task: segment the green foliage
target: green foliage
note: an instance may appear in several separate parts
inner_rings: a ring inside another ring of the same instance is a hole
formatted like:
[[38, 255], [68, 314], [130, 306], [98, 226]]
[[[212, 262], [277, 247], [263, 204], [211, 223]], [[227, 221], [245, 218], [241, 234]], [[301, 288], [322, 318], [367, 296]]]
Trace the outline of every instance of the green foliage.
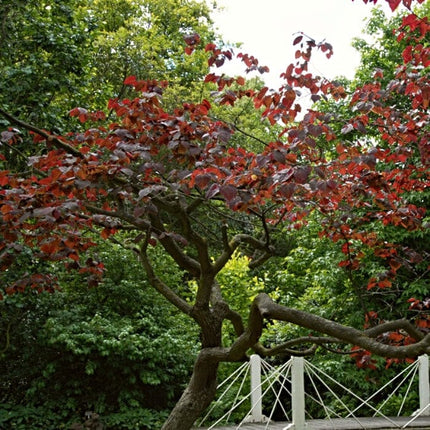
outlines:
[[[77, 416], [73, 417], [67, 416], [67, 410], [61, 413], [60, 405], [43, 406], [41, 407], [4, 404], [0, 404], [0, 428], [22, 430], [54, 430], [69, 429], [74, 424], [81, 424], [85, 421], [84, 417]], [[106, 414], [100, 420], [106, 429], [125, 430], [138, 430], [159, 429], [167, 416], [167, 411], [156, 411], [152, 409], [132, 408], [123, 412]]]
[[169, 91], [171, 99], [192, 97], [191, 84], [203, 76], [207, 70], [205, 53], [196, 53], [192, 56], [185, 56], [183, 36], [199, 32], [203, 43], [215, 39], [207, 5], [196, 1], [172, 0], [161, 2], [154, 0], [67, 0], [59, 2], [55, 0], [35, 1], [5, 1], [0, 5], [0, 20], [2, 27], [0, 34], [0, 70], [2, 77], [0, 84], [0, 105], [18, 117], [58, 133], [69, 125], [68, 112], [77, 106], [93, 110], [104, 110], [110, 97], [125, 96], [124, 78], [134, 74], [143, 79], [169, 80], [172, 87]]
[[[338, 265], [344, 257], [338, 246], [330, 241], [319, 236], [321, 226], [319, 217], [309, 220], [307, 227], [294, 233], [294, 244], [286, 256], [267, 263], [263, 270], [258, 274], [264, 282], [267, 291], [272, 291], [273, 296], [277, 298], [277, 302], [288, 307], [305, 310], [329, 319], [343, 321], [350, 325], [360, 328], [363, 323], [363, 310], [360, 301], [360, 293], [357, 287], [360, 281]], [[268, 327], [265, 342], [279, 344], [285, 339], [309, 334], [307, 330], [301, 329], [293, 325], [280, 322], [275, 322]]]
[[42, 2], [31, 0], [30, 1], [2, 2], [0, 9], [0, 18], [3, 25], [0, 42], [0, 67], [2, 78], [0, 85], [0, 104], [22, 118], [49, 127], [61, 128], [64, 115], [77, 100], [76, 95], [80, 86], [85, 83], [82, 79], [90, 57], [91, 34], [88, 30], [86, 20], [81, 16], [79, 7], [83, 2], [79, 0], [68, 0], [61, 2], [49, 0]]
[[124, 430], [134, 430], [157, 429], [161, 428], [161, 426], [166, 419], [168, 415], [166, 411], [158, 411], [143, 409], [135, 410], [131, 409], [126, 412], [120, 413], [110, 414], [103, 418], [103, 422], [107, 429]]
[[401, 53], [403, 49], [399, 49], [396, 40], [396, 35], [393, 31], [400, 26], [402, 16], [398, 15], [388, 20], [381, 7], [376, 7], [371, 10], [371, 15], [366, 24], [363, 35], [372, 36], [370, 42], [364, 38], [355, 38], [352, 46], [359, 51], [361, 57], [361, 61], [355, 75], [354, 81], [357, 85], [366, 81], [374, 74], [377, 69], [383, 70], [385, 75], [383, 81], [385, 84], [394, 77], [394, 72], [398, 64], [402, 63]]
[[[105, 281], [96, 288], [90, 289], [82, 285], [79, 275], [72, 275], [59, 266], [51, 266], [51, 271], [57, 274], [60, 285], [65, 285], [64, 289], [53, 294], [39, 294], [34, 291], [6, 297], [0, 304], [1, 319], [0, 330], [3, 348], [0, 355], [2, 419], [17, 426], [22, 422], [29, 428], [29, 422], [36, 428], [61, 428], [59, 424], [79, 420], [85, 410], [95, 410], [101, 417], [121, 429], [158, 428], [165, 415], [163, 411], [176, 399], [188, 377], [196, 352], [198, 334], [183, 315], [178, 315], [174, 308], [166, 303], [148, 285], [141, 267], [132, 254], [116, 245], [106, 243], [100, 245], [99, 252], [104, 259], [106, 267]], [[172, 283], [178, 283], [181, 275], [171, 270], [165, 273]], [[24, 406], [27, 412], [22, 414]]]
[[0, 427], [5, 429], [28, 430], [36, 430], [40, 429], [49, 430], [57, 430], [69, 428], [66, 417], [61, 414], [59, 410], [51, 409], [44, 407], [36, 407], [29, 405], [21, 405], [1, 404], [0, 402]]
[[218, 275], [217, 279], [223, 292], [225, 298], [231, 306], [232, 309], [240, 313], [243, 318], [248, 314], [250, 305], [259, 292], [264, 291], [265, 287], [261, 279], [254, 275], [249, 268], [249, 257], [242, 255], [236, 252]]

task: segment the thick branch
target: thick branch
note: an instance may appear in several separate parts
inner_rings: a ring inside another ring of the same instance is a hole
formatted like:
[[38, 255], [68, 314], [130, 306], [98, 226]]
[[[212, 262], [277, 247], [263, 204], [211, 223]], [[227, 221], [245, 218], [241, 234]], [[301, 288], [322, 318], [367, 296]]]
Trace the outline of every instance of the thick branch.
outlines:
[[[298, 338], [287, 341], [279, 345], [277, 345], [271, 348], [267, 348], [259, 343], [253, 346], [254, 351], [263, 356], [273, 356], [281, 354], [296, 355], [294, 356], [303, 355], [310, 355], [314, 353], [319, 345], [324, 345], [334, 343], [345, 343], [336, 338], [329, 337], [303, 336]], [[293, 349], [293, 347], [307, 344], [311, 344], [312, 346], [303, 350]]]
[[196, 260], [185, 254], [175, 241], [168, 233], [165, 229], [162, 221], [159, 216], [154, 214], [150, 216], [151, 220], [151, 224], [155, 232], [161, 236], [158, 239], [161, 244], [168, 253], [182, 269], [186, 270], [196, 278], [200, 277], [201, 269], [199, 264]]
[[247, 244], [256, 249], [265, 251], [265, 253], [270, 253], [270, 248], [267, 247], [266, 241], [259, 240], [250, 235], [244, 234], [236, 234], [229, 242], [227, 235], [226, 227], [224, 226], [222, 231], [223, 235], [223, 239], [224, 249], [223, 253], [218, 257], [213, 266], [214, 268], [214, 272], [217, 273], [222, 269], [229, 260], [233, 254], [236, 249], [242, 244]]
[[390, 321], [376, 326], [365, 330], [364, 333], [368, 336], [374, 338], [382, 334], [392, 331], [398, 330], [402, 330], [406, 332], [413, 338], [417, 340], [421, 340], [424, 338], [424, 334], [420, 331], [406, 319], [399, 319], [401, 320]]
[[[292, 323], [338, 339], [343, 342], [358, 346], [382, 357], [404, 358], [413, 357], [430, 352], [430, 334], [424, 336], [420, 335], [419, 341], [411, 345], [399, 346], [394, 346], [381, 343], [365, 332], [346, 326], [306, 312], [285, 307], [274, 303], [267, 294], [259, 294], [253, 304], [258, 310], [262, 317], [250, 322], [250, 326], [258, 332], [261, 332], [260, 322], [263, 317]], [[393, 325], [387, 325], [384, 330], [385, 333], [387, 327], [394, 328]], [[371, 335], [376, 335], [381, 333], [374, 331]]]
[[82, 153], [78, 150], [69, 145], [58, 138], [50, 134], [45, 131], [23, 121], [17, 118], [0, 108], [0, 114], [6, 118], [12, 123], [17, 125], [29, 131], [31, 131], [45, 138], [50, 143], [58, 148], [60, 148], [69, 153], [77, 157], [82, 158], [84, 157]]
[[207, 274], [212, 273], [212, 267], [210, 259], [208, 246], [207, 241], [194, 230], [191, 225], [189, 215], [186, 209], [185, 210], [179, 202], [174, 208], [177, 217], [181, 222], [184, 234], [187, 240], [194, 245], [198, 253], [199, 257], [199, 261], [201, 269], [202, 274]]
[[211, 302], [214, 308], [218, 312], [222, 310], [223, 317], [231, 322], [235, 331], [236, 336], [241, 336], [244, 332], [244, 326], [242, 318], [240, 314], [229, 307], [222, 296], [221, 288], [216, 280], [214, 280], [212, 289], [211, 294]]
[[147, 242], [141, 249], [139, 256], [143, 266], [147, 274], [149, 280], [152, 286], [160, 293], [171, 303], [184, 313], [190, 315], [192, 311], [192, 307], [184, 300], [177, 295], [156, 275], [150, 262], [147, 253]]

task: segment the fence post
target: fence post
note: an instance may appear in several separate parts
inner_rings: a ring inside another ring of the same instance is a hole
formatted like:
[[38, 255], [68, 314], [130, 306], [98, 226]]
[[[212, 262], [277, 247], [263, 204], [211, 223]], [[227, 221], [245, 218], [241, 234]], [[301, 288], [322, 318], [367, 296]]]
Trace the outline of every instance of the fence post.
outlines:
[[293, 356], [292, 359], [291, 376], [292, 390], [292, 424], [288, 425], [284, 430], [304, 430], [307, 426], [305, 420], [305, 401], [304, 378], [304, 361], [303, 357], [297, 357]]
[[430, 393], [429, 370], [429, 356], [426, 354], [419, 356], [419, 389], [420, 409], [422, 416], [430, 416]]
[[252, 422], [260, 423], [265, 421], [262, 411], [262, 399], [261, 376], [261, 359], [259, 355], [253, 354], [250, 358], [250, 367], [251, 389], [251, 415], [247, 421]]

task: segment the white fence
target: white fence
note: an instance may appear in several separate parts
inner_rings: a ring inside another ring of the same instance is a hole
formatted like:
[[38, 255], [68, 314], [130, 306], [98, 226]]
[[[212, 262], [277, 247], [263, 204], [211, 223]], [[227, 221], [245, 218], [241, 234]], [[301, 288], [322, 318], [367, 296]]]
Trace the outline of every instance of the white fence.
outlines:
[[[236, 428], [240, 428], [245, 423], [266, 423], [266, 428], [269, 428], [269, 423], [272, 419], [276, 408], [282, 412], [285, 421], [292, 422], [285, 428], [291, 430], [304, 430], [306, 426], [306, 418], [312, 419], [306, 408], [309, 402], [315, 402], [319, 411], [324, 411], [325, 419], [340, 418], [353, 418], [359, 422], [360, 416], [374, 416], [383, 417], [394, 427], [399, 427], [389, 417], [392, 413], [385, 415], [384, 409], [393, 399], [397, 402], [401, 399], [396, 414], [401, 417], [407, 396], [414, 393], [417, 398], [417, 409], [403, 428], [407, 427], [419, 416], [430, 416], [429, 356], [424, 355], [401, 371], [391, 380], [365, 399], [334, 378], [301, 357], [294, 357], [282, 365], [275, 368], [257, 355], [252, 355], [249, 363], [244, 363], [217, 388], [224, 390], [199, 425], [202, 425], [220, 403], [225, 402], [228, 394], [234, 387], [236, 391], [233, 397], [231, 408], [220, 417], [209, 429], [213, 428], [220, 423], [228, 423], [233, 413], [248, 403], [250, 408]], [[267, 417], [263, 413], [263, 399], [270, 393], [272, 404]], [[286, 408], [282, 401], [288, 395], [290, 407]], [[345, 399], [354, 399], [355, 407], [347, 406], [352, 403]], [[399, 395], [400, 389], [404, 391]]]

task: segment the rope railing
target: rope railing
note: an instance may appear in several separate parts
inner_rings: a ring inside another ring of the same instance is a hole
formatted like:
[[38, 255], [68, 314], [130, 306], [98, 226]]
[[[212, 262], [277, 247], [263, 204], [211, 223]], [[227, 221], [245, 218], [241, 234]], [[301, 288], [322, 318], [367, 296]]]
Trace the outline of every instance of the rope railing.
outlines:
[[[286, 421], [292, 422], [285, 429], [303, 430], [306, 426], [305, 417], [312, 418], [308, 410], [309, 402], [313, 402], [318, 406], [317, 411], [323, 411], [326, 419], [341, 418], [349, 418], [357, 422], [358, 426], [364, 428], [357, 413], [365, 408], [368, 416], [378, 416], [388, 421], [392, 427], [406, 428], [420, 416], [430, 416], [429, 356], [424, 355], [397, 374], [389, 381], [365, 399], [323, 370], [301, 357], [294, 357], [276, 368], [258, 356], [253, 354], [249, 362], [244, 363], [219, 385], [218, 389], [224, 388], [217, 400], [201, 421], [200, 426], [211, 417], [212, 423], [208, 429], [212, 429], [219, 424], [229, 422], [234, 411], [242, 410], [246, 404], [251, 405], [244, 417], [236, 426], [236, 430], [246, 423], [264, 423], [267, 430], [277, 410], [277, 416], [282, 415]], [[404, 410], [406, 398], [411, 394], [418, 379], [418, 387], [419, 407], [408, 422], [401, 427], [385, 413], [384, 409], [396, 394], [403, 398], [396, 413], [398, 418]], [[236, 389], [231, 408], [214, 422], [212, 416], [214, 410], [226, 401], [227, 392]], [[263, 400], [270, 394], [271, 407], [266, 406], [265, 410], [268, 415], [263, 415]], [[387, 397], [378, 403], [378, 397]], [[401, 388], [405, 391], [399, 395]]]

